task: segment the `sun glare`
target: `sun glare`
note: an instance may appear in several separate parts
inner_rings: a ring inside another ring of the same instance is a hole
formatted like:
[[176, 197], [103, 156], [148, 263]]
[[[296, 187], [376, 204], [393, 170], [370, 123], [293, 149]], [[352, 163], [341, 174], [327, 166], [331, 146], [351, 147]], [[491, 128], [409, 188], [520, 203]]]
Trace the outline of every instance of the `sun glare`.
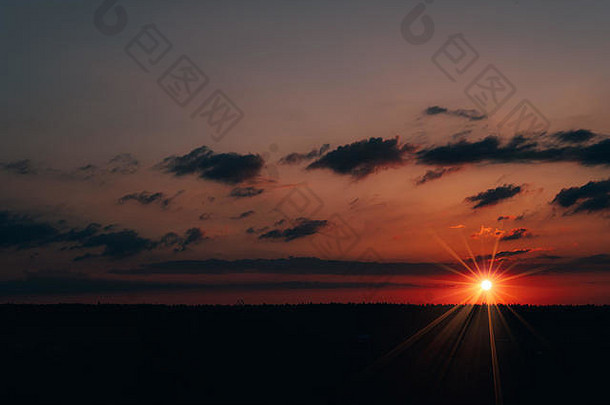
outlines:
[[481, 282], [481, 288], [485, 291], [489, 291], [492, 287], [492, 282], [486, 279]]

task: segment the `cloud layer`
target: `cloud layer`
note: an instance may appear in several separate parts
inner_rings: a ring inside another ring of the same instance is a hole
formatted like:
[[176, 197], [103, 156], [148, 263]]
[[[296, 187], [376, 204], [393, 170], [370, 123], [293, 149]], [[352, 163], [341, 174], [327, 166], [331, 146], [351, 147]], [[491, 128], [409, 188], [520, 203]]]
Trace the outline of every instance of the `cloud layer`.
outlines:
[[364, 140], [341, 146], [334, 150], [329, 152], [308, 166], [307, 170], [318, 169], [329, 169], [338, 174], [346, 175], [350, 175], [355, 178], [363, 178], [379, 170], [402, 165], [406, 163], [404, 156], [413, 151], [412, 145], [399, 145], [398, 139], [393, 139], [385, 140], [381, 138], [369, 138], [368, 140]]
[[508, 143], [503, 145], [497, 136], [489, 136], [479, 141], [473, 141], [463, 140], [442, 146], [423, 149], [417, 153], [418, 161], [425, 164], [434, 165], [458, 165], [472, 163], [518, 163], [541, 162], [573, 162], [585, 165], [610, 165], [610, 138], [591, 145], [541, 145], [534, 139], [519, 135], [513, 138]]
[[283, 228], [277, 228], [267, 232], [259, 236], [259, 239], [281, 239], [287, 242], [317, 233], [329, 224], [327, 220], [313, 220], [306, 218], [298, 218], [295, 222], [292, 227]]
[[[202, 231], [198, 228], [187, 229], [183, 237], [171, 231], [158, 240], [142, 237], [137, 231], [129, 229], [113, 231], [111, 226], [102, 227], [99, 223], [92, 223], [83, 228], [73, 228], [64, 230], [57, 224], [41, 220], [25, 215], [4, 211], [0, 211], [0, 248], [12, 248], [23, 249], [56, 245], [63, 245], [62, 250], [86, 250], [86, 253], [75, 258], [76, 261], [96, 257], [105, 257], [117, 259], [133, 256], [142, 252], [164, 247], [175, 247], [175, 251], [183, 251], [188, 246], [199, 242], [205, 239]], [[101, 252], [95, 253], [99, 248]]]
[[307, 153], [292, 153], [287, 155], [283, 157], [279, 160], [279, 164], [288, 165], [294, 165], [320, 157], [329, 150], [330, 146], [329, 144], [325, 144], [318, 149], [314, 149]]
[[421, 185], [429, 182], [435, 180], [437, 180], [451, 173], [458, 172], [461, 168], [459, 167], [450, 167], [446, 168], [441, 168], [428, 170], [424, 175], [415, 180], [416, 185]]
[[532, 237], [532, 233], [526, 228], [516, 228], [503, 235], [500, 240], [505, 241], [509, 241]]
[[504, 200], [512, 198], [523, 191], [521, 186], [511, 185], [505, 185], [490, 189], [466, 198], [467, 202], [476, 203], [473, 207], [475, 209], [487, 206], [495, 205]]
[[569, 209], [568, 213], [591, 212], [601, 211], [610, 209], [610, 179], [600, 181], [592, 181], [580, 187], [563, 188], [554, 198], [553, 203], [562, 207]]
[[424, 114], [429, 116], [440, 115], [444, 115], [462, 118], [465, 118], [471, 121], [479, 121], [488, 117], [484, 114], [480, 114], [477, 110], [465, 109], [459, 109], [451, 110], [443, 107], [437, 106], [432, 106], [427, 108], [424, 112]]
[[242, 155], [235, 153], [227, 153], [217, 154], [205, 146], [202, 146], [183, 156], [173, 156], [165, 158], [159, 167], [170, 173], [179, 176], [194, 174], [202, 178], [228, 184], [237, 184], [257, 177], [264, 165], [264, 161], [261, 156], [253, 154]]

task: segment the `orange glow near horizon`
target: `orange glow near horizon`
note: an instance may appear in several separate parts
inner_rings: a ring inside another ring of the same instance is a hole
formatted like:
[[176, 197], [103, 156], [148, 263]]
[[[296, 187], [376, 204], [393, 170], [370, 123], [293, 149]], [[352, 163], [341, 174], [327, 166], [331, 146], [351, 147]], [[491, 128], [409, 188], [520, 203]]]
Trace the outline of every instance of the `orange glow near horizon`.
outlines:
[[[460, 267], [456, 268], [443, 264], [439, 265], [459, 277], [447, 281], [459, 287], [443, 298], [455, 297], [461, 302], [472, 304], [485, 304], [494, 305], [520, 301], [518, 296], [511, 294], [517, 286], [510, 283], [510, 281], [537, 273], [544, 270], [543, 268], [532, 271], [517, 273], [513, 271], [518, 262], [497, 257], [499, 243], [504, 231], [496, 229], [495, 232], [490, 232], [486, 235], [478, 235], [479, 239], [484, 238], [491, 239], [491, 252], [476, 256], [467, 239], [462, 233], [461, 238], [464, 244], [466, 256], [461, 255], [444, 241], [437, 236], [436, 238], [439, 243], [451, 256]], [[484, 230], [489, 228], [480, 227]]]

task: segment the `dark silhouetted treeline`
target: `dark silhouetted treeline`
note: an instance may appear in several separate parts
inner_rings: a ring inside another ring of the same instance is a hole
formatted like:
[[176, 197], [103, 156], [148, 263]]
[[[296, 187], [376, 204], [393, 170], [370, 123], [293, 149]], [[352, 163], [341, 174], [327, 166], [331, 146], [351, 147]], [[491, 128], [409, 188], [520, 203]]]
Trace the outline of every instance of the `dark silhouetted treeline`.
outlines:
[[[494, 402], [490, 360], [487, 308], [478, 306], [452, 316], [383, 366], [377, 367], [376, 360], [452, 307], [445, 305], [346, 304], [259, 306], [68, 305], [20, 305], [0, 304], [0, 358], [4, 375], [0, 380], [0, 404], [183, 404], [225, 404], [428, 403], [448, 403], [488, 404]], [[502, 387], [502, 397], [505, 404], [568, 404], [609, 403], [608, 381], [610, 366], [610, 306], [528, 306], [510, 306], [518, 315], [500, 305], [502, 317], [493, 318]]]

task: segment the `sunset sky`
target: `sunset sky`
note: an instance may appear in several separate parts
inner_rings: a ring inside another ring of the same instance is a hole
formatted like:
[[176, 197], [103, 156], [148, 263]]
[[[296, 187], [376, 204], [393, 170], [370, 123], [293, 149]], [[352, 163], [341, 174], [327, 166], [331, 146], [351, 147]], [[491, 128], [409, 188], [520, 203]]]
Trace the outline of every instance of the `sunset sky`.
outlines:
[[446, 268], [467, 272], [457, 259], [485, 269], [498, 239], [496, 258], [507, 274], [530, 274], [510, 281], [502, 301], [539, 304], [610, 304], [610, 84], [608, 80], [610, 3], [602, 1], [436, 1], [432, 4], [407, 1], [178, 1], [98, 1], [0, 1], [0, 43], [5, 55], [0, 66], [0, 267], [0, 302], [48, 302], [275, 303], [371, 301], [456, 303], [465, 297], [460, 277]]

